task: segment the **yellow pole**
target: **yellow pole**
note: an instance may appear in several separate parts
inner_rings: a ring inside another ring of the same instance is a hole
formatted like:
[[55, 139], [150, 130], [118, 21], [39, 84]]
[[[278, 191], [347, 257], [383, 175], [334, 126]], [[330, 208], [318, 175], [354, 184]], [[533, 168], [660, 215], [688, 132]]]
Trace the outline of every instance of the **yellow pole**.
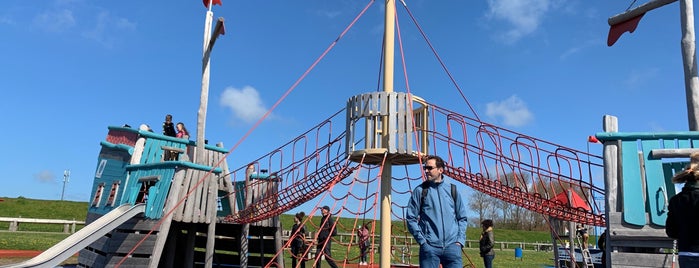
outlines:
[[[381, 229], [380, 252], [380, 267], [385, 268], [389, 268], [391, 264], [391, 195], [392, 165], [390, 157], [385, 163], [383, 167], [381, 179]], [[384, 63], [384, 91], [388, 93], [393, 92], [394, 68], [394, 27], [395, 17], [396, 11], [395, 0], [386, 0], [385, 25], [385, 29], [384, 44], [385, 48]], [[388, 116], [383, 116], [382, 121], [382, 143], [383, 147], [388, 149], [389, 147], [390, 126], [388, 124]], [[387, 102], [382, 105], [387, 105]]]

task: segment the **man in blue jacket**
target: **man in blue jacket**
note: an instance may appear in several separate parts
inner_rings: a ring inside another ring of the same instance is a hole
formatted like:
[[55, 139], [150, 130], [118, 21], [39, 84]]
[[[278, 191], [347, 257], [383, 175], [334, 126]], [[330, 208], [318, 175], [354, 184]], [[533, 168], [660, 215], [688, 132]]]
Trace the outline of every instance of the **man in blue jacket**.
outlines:
[[444, 182], [443, 174], [445, 165], [443, 160], [438, 156], [428, 156], [424, 164], [424, 168], [427, 179], [424, 183], [414, 189], [408, 204], [406, 218], [408, 229], [420, 246], [419, 261], [420, 267], [427, 268], [437, 268], [441, 264], [443, 268], [462, 268], [462, 256], [461, 249], [466, 241], [467, 215], [466, 205], [461, 197], [456, 191], [451, 189], [452, 185]]

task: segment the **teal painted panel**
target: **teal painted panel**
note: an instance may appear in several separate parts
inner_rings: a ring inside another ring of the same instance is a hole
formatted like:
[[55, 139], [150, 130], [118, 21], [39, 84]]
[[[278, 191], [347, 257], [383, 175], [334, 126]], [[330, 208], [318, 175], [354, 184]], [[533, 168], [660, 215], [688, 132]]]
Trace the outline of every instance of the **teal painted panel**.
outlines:
[[672, 162], [668, 163], [663, 164], [665, 179], [666, 177], [665, 185], [668, 199], [677, 194], [674, 184], [671, 179], [674, 175], [676, 173], [683, 170], [685, 166], [689, 164], [689, 162]]
[[238, 210], [243, 210], [244, 206], [245, 198], [245, 194], [244, 190], [245, 186], [245, 182], [243, 181], [238, 181], [234, 183], [236, 202], [236, 203]]
[[[120, 204], [121, 195], [120, 191], [116, 193], [114, 206], [107, 206], [107, 203], [112, 185], [116, 181], [121, 181], [121, 186], [125, 182], [127, 175], [126, 167], [128, 163], [110, 158], [98, 158], [97, 165], [95, 172], [95, 176], [93, 180], [92, 190], [88, 205], [89, 205], [88, 212], [103, 215], [109, 212]], [[99, 202], [99, 206], [95, 207], [91, 205], [95, 199], [95, 195], [100, 184], [104, 185], [101, 197]]]
[[[699, 148], [699, 139], [693, 139], [691, 140], [692, 146], [690, 147], [685, 147], [688, 148]], [[683, 148], [682, 146], [681, 148]]]
[[230, 195], [228, 192], [219, 190], [218, 192], [218, 196], [220, 201], [220, 207], [221, 209], [217, 211], [217, 216], [221, 217], [225, 217], [232, 214], [232, 209], [229, 201]]
[[678, 139], [678, 143], [677, 148], [692, 148], [689, 140], [687, 139]]
[[145, 217], [153, 219], [157, 219], [161, 218], [163, 214], [163, 210], [175, 171], [174, 166], [146, 166], [132, 171], [129, 180], [129, 185], [126, 195], [128, 197], [126, 202], [133, 204], [139, 202], [138, 195], [142, 185], [138, 180], [143, 177], [156, 176], [159, 178], [155, 184], [148, 189], [145, 212]]
[[622, 141], [622, 187], [623, 217], [624, 221], [630, 224], [640, 226], [646, 225], [646, 216], [645, 203], [643, 196], [644, 190], [641, 181], [640, 162], [639, 162], [637, 141]]
[[644, 140], [642, 142], [643, 154], [645, 159], [646, 193], [649, 208], [648, 212], [650, 216], [650, 223], [660, 226], [665, 226], [667, 216], [665, 196], [665, 176], [663, 170], [662, 159], [651, 159], [651, 150], [661, 148], [659, 140]]

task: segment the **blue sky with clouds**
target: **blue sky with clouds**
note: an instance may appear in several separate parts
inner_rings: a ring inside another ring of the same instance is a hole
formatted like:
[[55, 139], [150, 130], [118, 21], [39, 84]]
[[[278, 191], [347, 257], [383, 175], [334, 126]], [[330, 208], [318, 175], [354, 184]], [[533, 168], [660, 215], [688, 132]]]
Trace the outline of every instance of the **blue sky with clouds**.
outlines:
[[[157, 132], [166, 113], [187, 125], [194, 136], [201, 83], [201, 57], [205, 9], [200, 1], [98, 1], [76, 0], [18, 1], [0, 1], [0, 58], [0, 87], [4, 95], [0, 100], [3, 184], [0, 196], [60, 200], [64, 169], [72, 173], [64, 194], [67, 200], [88, 201], [100, 143], [110, 125], [149, 123]], [[586, 137], [602, 130], [602, 115], [618, 115], [621, 131], [657, 131], [688, 130], [680, 41], [681, 37], [679, 3], [670, 4], [646, 14], [634, 34], [624, 34], [614, 47], [607, 47], [608, 17], [625, 11], [630, 1], [538, 0], [434, 1], [405, 1], [427, 37], [481, 119], [532, 136], [582, 150], [586, 149]], [[223, 6], [214, 6], [214, 16], [226, 19], [226, 35], [217, 40], [211, 63], [211, 79], [206, 138], [231, 148], [274, 103], [275, 103], [338, 36], [370, 1], [329, 0], [256, 2], [223, 0]], [[383, 22], [383, 1], [375, 2], [320, 63], [227, 160], [235, 168], [274, 149], [341, 109], [349, 97], [378, 89]], [[472, 114], [404, 10], [398, 6], [398, 17], [411, 92], [443, 107], [468, 115]], [[397, 60], [395, 91], [405, 91], [401, 63]]]

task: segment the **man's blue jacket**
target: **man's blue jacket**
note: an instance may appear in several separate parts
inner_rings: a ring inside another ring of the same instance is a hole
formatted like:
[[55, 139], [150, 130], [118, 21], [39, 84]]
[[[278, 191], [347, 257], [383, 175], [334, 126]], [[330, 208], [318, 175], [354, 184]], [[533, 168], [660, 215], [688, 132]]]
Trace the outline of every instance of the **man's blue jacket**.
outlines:
[[451, 195], [451, 184], [445, 183], [443, 179], [441, 183], [428, 182], [427, 194], [421, 212], [422, 190], [422, 184], [414, 189], [407, 207], [406, 219], [409, 232], [413, 235], [419, 245], [426, 243], [434, 247], [446, 248], [447, 245], [458, 242], [462, 245], [465, 245], [467, 224], [467, 212], [465, 204], [458, 191], [455, 200]]

